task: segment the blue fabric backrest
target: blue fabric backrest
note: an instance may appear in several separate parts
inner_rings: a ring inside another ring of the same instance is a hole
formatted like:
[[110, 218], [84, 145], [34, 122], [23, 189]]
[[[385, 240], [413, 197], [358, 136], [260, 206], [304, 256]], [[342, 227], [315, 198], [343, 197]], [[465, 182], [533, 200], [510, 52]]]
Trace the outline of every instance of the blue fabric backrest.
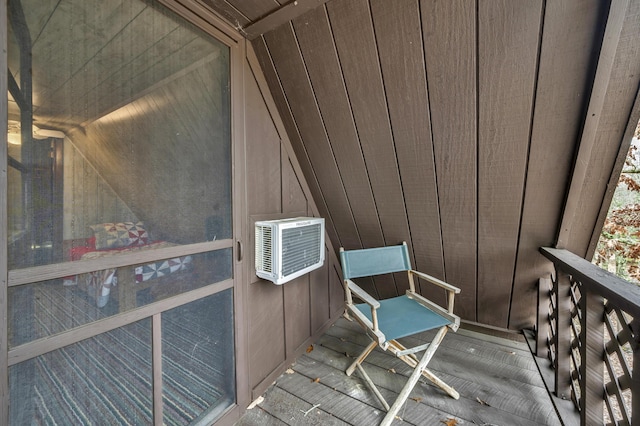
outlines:
[[340, 255], [344, 279], [348, 279], [410, 270], [411, 268], [407, 245], [403, 244], [401, 245], [357, 250], [341, 251]]

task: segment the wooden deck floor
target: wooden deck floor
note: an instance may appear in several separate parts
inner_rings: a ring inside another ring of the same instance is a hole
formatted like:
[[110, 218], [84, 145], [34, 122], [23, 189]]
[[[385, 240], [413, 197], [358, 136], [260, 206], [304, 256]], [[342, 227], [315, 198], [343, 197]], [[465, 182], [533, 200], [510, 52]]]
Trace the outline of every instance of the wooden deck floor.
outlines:
[[[460, 393], [460, 400], [454, 400], [422, 378], [399, 413], [395, 424], [438, 425], [454, 419], [448, 424], [509, 425], [561, 425], [560, 421], [524, 338], [517, 340], [495, 337], [461, 328], [457, 333], [448, 333], [429, 366], [431, 370]], [[378, 425], [385, 413], [378, 401], [357, 372], [350, 378], [343, 372], [369, 341], [357, 324], [341, 319], [315, 343], [312, 351], [304, 355], [266, 391], [263, 401], [247, 412], [235, 425]], [[403, 362], [378, 348], [366, 360], [365, 369], [391, 405], [411, 371]]]

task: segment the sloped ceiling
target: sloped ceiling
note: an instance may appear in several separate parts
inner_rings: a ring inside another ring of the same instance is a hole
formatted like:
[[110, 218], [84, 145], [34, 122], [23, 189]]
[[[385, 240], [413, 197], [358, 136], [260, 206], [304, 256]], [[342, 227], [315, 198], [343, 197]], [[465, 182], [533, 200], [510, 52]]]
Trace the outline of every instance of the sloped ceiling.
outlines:
[[[355, 248], [409, 242], [415, 267], [461, 287], [456, 310], [466, 320], [515, 329], [532, 326], [536, 316], [537, 279], [552, 269], [537, 252], [540, 246], [554, 246], [564, 231], [566, 247], [582, 256], [590, 257], [627, 148], [632, 118], [638, 119], [637, 95], [640, 70], [640, 57], [636, 41], [640, 32], [639, 1], [614, 2], [611, 11], [624, 19], [609, 19], [610, 3], [598, 1], [570, 0], [547, 2], [543, 0], [350, 0], [278, 2], [273, 0], [235, 1], [203, 0], [251, 39], [297, 155], [327, 223], [329, 235], [336, 247]], [[361, 284], [382, 298], [401, 293], [408, 285], [404, 277], [389, 277]], [[572, 212], [565, 211], [572, 175], [576, 157], [583, 158], [588, 171], [575, 186], [580, 188]], [[597, 71], [602, 56], [613, 56], [610, 69]], [[580, 153], [579, 146], [587, 137], [594, 143]], [[606, 51], [601, 55], [602, 39], [612, 38]], [[572, 224], [571, 230], [560, 229], [563, 217]], [[439, 298], [426, 288], [422, 292]], [[595, 103], [601, 108], [590, 113]]]
[[[201, 241], [206, 218], [214, 214], [229, 218], [226, 184], [229, 131], [225, 125], [224, 106], [216, 111], [211, 105], [227, 105], [228, 50], [220, 43], [213, 43], [153, 2], [103, 2], [99, 0], [55, 1], [23, 0], [11, 3], [10, 12], [13, 24], [8, 27], [8, 71], [18, 90], [11, 91], [8, 104], [8, 118], [17, 122], [25, 119], [19, 108], [24, 92], [32, 95], [33, 122], [41, 128], [62, 131], [138, 218], [145, 221], [154, 238], [180, 242]], [[182, 173], [186, 166], [198, 171], [196, 183], [188, 174]], [[21, 56], [18, 45], [23, 39], [29, 46]], [[60, 42], [73, 44], [74, 49], [58, 48]], [[135, 141], [152, 141], [153, 148]], [[167, 199], [189, 201], [166, 204]], [[28, 69], [24, 63], [24, 56], [30, 57]], [[114, 221], [123, 219], [110, 217], [104, 221]], [[198, 208], [194, 208], [192, 200], [198, 200]], [[73, 202], [81, 203], [82, 194]], [[219, 194], [217, 198], [202, 194]], [[79, 235], [89, 230], [84, 226]]]
[[[23, 26], [17, 24], [9, 29], [9, 73], [21, 87], [25, 81], [33, 82], [33, 114], [37, 125], [45, 128], [66, 131], [80, 128], [142, 96], [155, 86], [169, 81], [194, 64], [194, 52], [210, 51], [209, 44], [169, 15], [158, 14], [158, 6], [141, 2], [117, 3], [94, 1], [85, 1], [82, 7], [71, 2], [49, 1], [35, 5], [33, 0], [10, 3], [14, 22], [25, 21]], [[29, 40], [32, 61], [29, 76], [21, 73], [17, 32]], [[20, 110], [11, 92], [8, 107], [9, 119], [20, 120]], [[76, 47], [72, 49], [55, 48], [61, 40], [69, 41]], [[122, 44], [129, 44], [133, 47], [126, 54], [122, 54]], [[153, 27], [154, 31], [134, 31], [134, 29]], [[60, 105], [71, 107], [62, 114]], [[215, 53], [201, 60], [213, 60]], [[87, 16], [86, 20], [76, 19], [77, 15]], [[22, 19], [20, 9], [27, 11]]]

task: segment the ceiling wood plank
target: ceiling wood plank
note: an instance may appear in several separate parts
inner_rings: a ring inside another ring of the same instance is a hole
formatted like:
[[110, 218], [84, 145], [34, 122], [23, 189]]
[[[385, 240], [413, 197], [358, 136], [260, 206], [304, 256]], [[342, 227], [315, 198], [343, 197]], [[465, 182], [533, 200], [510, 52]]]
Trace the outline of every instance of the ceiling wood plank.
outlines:
[[156, 0], [161, 4], [208, 34], [212, 36], [221, 42], [233, 48], [242, 44], [244, 38], [239, 32], [237, 27], [231, 25], [230, 22], [222, 18], [215, 8], [210, 5], [205, 4], [200, 0], [183, 0], [179, 1], [173, 0]]
[[[444, 280], [444, 265], [434, 157], [422, 37], [419, 6], [417, 2], [408, 2], [404, 0], [372, 0], [371, 5], [374, 25], [387, 98], [392, 131], [395, 144], [411, 236], [410, 244], [414, 257], [415, 268]], [[427, 283], [421, 290], [422, 294], [441, 303], [445, 303], [444, 293]]]
[[281, 7], [279, 3], [274, 0], [226, 0], [226, 2], [230, 4], [238, 11], [248, 18], [251, 23], [255, 22], [268, 15]]
[[325, 4], [328, 0], [293, 0], [261, 19], [240, 30], [250, 41], [259, 36], [268, 32], [292, 20], [308, 11]]
[[250, 24], [253, 21], [248, 17], [233, 4], [226, 0], [201, 0], [204, 4], [208, 5], [237, 29]]
[[478, 178], [478, 289], [478, 322], [504, 328], [508, 325], [509, 304], [515, 267], [532, 115], [537, 63], [538, 45], [542, 13], [542, 1], [480, 0], [478, 22], [479, 101]]
[[[563, 2], [546, 2], [541, 45], [539, 56], [539, 65], [525, 193], [509, 324], [512, 329], [530, 328], [535, 320], [538, 278], [549, 275], [553, 270], [552, 266], [538, 251], [539, 247], [555, 245], [556, 238], [574, 155], [575, 144], [580, 131], [578, 125], [584, 112], [590, 82], [594, 75], [584, 71], [592, 69], [596, 58], [592, 52], [597, 51], [598, 37], [602, 30], [600, 17], [603, 13], [602, 3], [597, 0], [574, 0]], [[584, 46], [578, 50], [575, 46]]]
[[421, 0], [421, 10], [433, 138], [436, 163], [438, 190], [443, 243], [446, 280], [463, 290], [456, 298], [456, 312], [467, 320], [476, 321], [477, 207], [477, 170], [476, 51], [476, 3], [464, 0], [434, 2]]
[[[62, 101], [52, 102], [62, 91], [73, 92], [66, 84], [75, 76], [83, 76], [92, 81], [99, 77], [98, 73], [91, 65], [91, 61], [102, 59], [101, 53], [108, 51], [114, 40], [124, 42], [127, 28], [132, 21], [150, 16], [144, 4], [137, 2], [127, 2], [123, 4], [93, 1], [83, 3], [82, 7], [77, 7], [69, 2], [61, 2], [48, 19], [47, 24], [41, 31], [38, 41], [32, 46], [33, 62], [33, 80], [38, 84], [33, 88], [38, 95], [34, 106], [44, 105], [49, 108], [53, 102], [57, 108]], [[134, 43], [132, 47], [142, 48], [148, 45], [149, 35], [138, 43]], [[62, 40], [75, 48], [59, 48], [57, 44]], [[104, 59], [111, 60], [108, 65], [115, 66], [119, 62], [117, 56]], [[35, 10], [39, 9], [37, 4], [25, 5]], [[151, 25], [151, 21], [144, 24]]]

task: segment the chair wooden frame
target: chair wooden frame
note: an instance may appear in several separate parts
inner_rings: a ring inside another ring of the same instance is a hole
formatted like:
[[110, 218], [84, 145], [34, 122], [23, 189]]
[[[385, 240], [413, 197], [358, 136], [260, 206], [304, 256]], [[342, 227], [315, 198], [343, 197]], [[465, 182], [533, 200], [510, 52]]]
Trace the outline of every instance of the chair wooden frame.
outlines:
[[[346, 251], [340, 248], [340, 255], [343, 271], [346, 306], [345, 316], [349, 319], [353, 318], [363, 327], [372, 341], [347, 369], [346, 374], [350, 376], [357, 369], [388, 412], [380, 425], [390, 425], [422, 375], [455, 399], [459, 398], [458, 392], [445, 383], [426, 368], [449, 329], [457, 331], [461, 320], [454, 312], [454, 295], [460, 293], [460, 289], [434, 277], [411, 269], [407, 245], [403, 241], [403, 245]], [[388, 350], [411, 367], [413, 371], [391, 408], [361, 365], [377, 345], [384, 350]], [[378, 301], [352, 281], [351, 278], [370, 276], [407, 271], [410, 289], [405, 294], [394, 298]], [[415, 277], [445, 289], [447, 298], [447, 308], [445, 309], [415, 292]], [[430, 343], [407, 348], [395, 339], [438, 328], [436, 335]], [[365, 303], [357, 305], [353, 303], [354, 296]], [[423, 351], [425, 352], [420, 359], [416, 354]], [[398, 317], [403, 314], [407, 314], [406, 320]], [[392, 324], [385, 315], [394, 319]], [[416, 316], [422, 318], [416, 321]], [[403, 307], [398, 310], [395, 306]]]

